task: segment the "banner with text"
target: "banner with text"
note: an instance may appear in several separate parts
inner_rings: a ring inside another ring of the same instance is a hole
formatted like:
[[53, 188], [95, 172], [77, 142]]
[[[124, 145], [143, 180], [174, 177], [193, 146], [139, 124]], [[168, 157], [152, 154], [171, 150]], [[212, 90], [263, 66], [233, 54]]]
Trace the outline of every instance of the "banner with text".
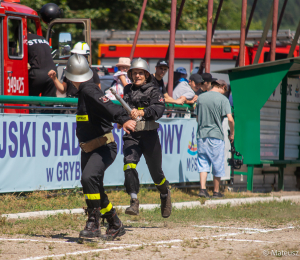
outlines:
[[[300, 103], [300, 79], [298, 78], [288, 78], [287, 93], [287, 102], [296, 103]], [[280, 82], [276, 89], [274, 91], [269, 98], [269, 100], [276, 101], [281, 101], [282, 87], [282, 82]]]
[[[0, 193], [40, 190], [66, 189], [70, 188], [81, 187], [80, 179], [81, 179], [80, 149], [76, 135], [76, 123], [74, 115], [26, 115], [0, 114], [0, 162], [1, 166], [0, 181]], [[178, 183], [199, 181], [199, 174], [197, 170], [197, 143], [196, 138], [197, 124], [195, 119], [179, 119], [160, 119], [158, 133], [161, 141], [162, 153], [162, 167], [165, 174], [170, 183]], [[114, 124], [113, 134], [118, 147], [118, 154], [114, 162], [105, 173], [104, 182], [105, 186], [115, 186], [124, 184], [122, 136], [124, 131], [118, 129]], [[149, 184], [153, 183], [143, 156], [137, 167], [140, 183]], [[230, 169], [227, 163], [227, 159], [230, 155], [230, 144], [226, 136], [225, 141], [225, 165], [226, 175], [223, 179], [230, 180]], [[228, 128], [227, 120], [223, 123], [225, 136]], [[212, 175], [208, 174], [208, 180], [212, 180]]]

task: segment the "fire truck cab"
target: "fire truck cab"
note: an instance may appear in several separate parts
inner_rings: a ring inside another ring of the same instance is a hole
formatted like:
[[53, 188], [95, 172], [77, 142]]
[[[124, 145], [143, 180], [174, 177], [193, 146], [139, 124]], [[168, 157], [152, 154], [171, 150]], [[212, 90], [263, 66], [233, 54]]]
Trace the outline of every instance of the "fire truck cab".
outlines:
[[[0, 95], [7, 95], [28, 96], [29, 92], [29, 86], [28, 73], [29, 69], [28, 58], [28, 49], [27, 34], [30, 32], [42, 36], [42, 27], [40, 19], [36, 11], [24, 5], [20, 4], [20, 0], [2, 0], [0, 3], [0, 88]], [[91, 47], [91, 38], [90, 34], [91, 28], [91, 23], [90, 19], [62, 19], [58, 18], [49, 23], [46, 38], [49, 44], [52, 49], [53, 59], [58, 66], [66, 64], [67, 60], [71, 53], [70, 52], [76, 42], [81, 41], [87, 42]], [[3, 109], [7, 113], [28, 113], [28, 111], [21, 109]]]
[[1, 67], [1, 74], [0, 91], [1, 95], [17, 95], [28, 96], [28, 69], [27, 65], [28, 61], [27, 34], [29, 28], [35, 28], [35, 33], [42, 35], [41, 23], [39, 17], [35, 11], [28, 7], [20, 4], [15, 1], [1, 1], [0, 5], [0, 19], [1, 27], [0, 25], [1, 34], [0, 32], [1, 42], [1, 55], [0, 59]]

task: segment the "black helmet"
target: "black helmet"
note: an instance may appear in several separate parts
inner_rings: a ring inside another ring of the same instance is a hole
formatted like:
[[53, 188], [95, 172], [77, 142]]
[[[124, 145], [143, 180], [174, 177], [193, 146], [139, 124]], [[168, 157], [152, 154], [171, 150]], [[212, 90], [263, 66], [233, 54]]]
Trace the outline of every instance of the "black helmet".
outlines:
[[63, 16], [63, 10], [56, 5], [57, 4], [52, 3], [48, 3], [43, 6], [42, 7], [40, 10], [40, 15], [42, 20], [47, 24], [51, 22], [53, 20], [57, 18], [62, 18]]

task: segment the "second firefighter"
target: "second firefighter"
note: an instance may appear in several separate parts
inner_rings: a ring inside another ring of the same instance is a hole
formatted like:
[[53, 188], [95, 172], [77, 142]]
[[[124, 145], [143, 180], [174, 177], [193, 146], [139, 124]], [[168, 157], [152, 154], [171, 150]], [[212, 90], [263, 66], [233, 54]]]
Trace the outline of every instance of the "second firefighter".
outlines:
[[134, 132], [127, 133], [123, 136], [124, 168], [126, 192], [131, 196], [130, 205], [124, 213], [131, 215], [139, 215], [139, 201], [137, 197], [140, 185], [138, 173], [136, 167], [142, 155], [144, 155], [151, 177], [160, 193], [161, 205], [161, 211], [162, 217], [167, 218], [171, 215], [172, 208], [170, 191], [168, 188], [169, 183], [166, 179], [162, 169], [162, 157], [161, 146], [157, 130], [159, 126], [155, 121], [162, 117], [165, 109], [165, 101], [158, 87], [152, 82], [147, 62], [140, 58], [133, 61], [131, 67], [128, 72], [128, 76], [132, 83], [127, 85], [124, 90], [124, 101], [132, 108], [131, 119], [143, 118], [138, 122]]

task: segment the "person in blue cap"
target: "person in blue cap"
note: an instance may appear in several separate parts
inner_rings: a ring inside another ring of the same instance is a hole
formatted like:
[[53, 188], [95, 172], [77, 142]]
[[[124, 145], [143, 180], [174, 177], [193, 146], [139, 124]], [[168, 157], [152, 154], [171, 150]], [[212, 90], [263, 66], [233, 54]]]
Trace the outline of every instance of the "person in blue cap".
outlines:
[[186, 83], [190, 82], [186, 79], [187, 77], [187, 72], [185, 68], [183, 67], [178, 67], [175, 71], [175, 72], [180, 73], [180, 77], [179, 80], [178, 80], [176, 85], [182, 82], [188, 82]]

